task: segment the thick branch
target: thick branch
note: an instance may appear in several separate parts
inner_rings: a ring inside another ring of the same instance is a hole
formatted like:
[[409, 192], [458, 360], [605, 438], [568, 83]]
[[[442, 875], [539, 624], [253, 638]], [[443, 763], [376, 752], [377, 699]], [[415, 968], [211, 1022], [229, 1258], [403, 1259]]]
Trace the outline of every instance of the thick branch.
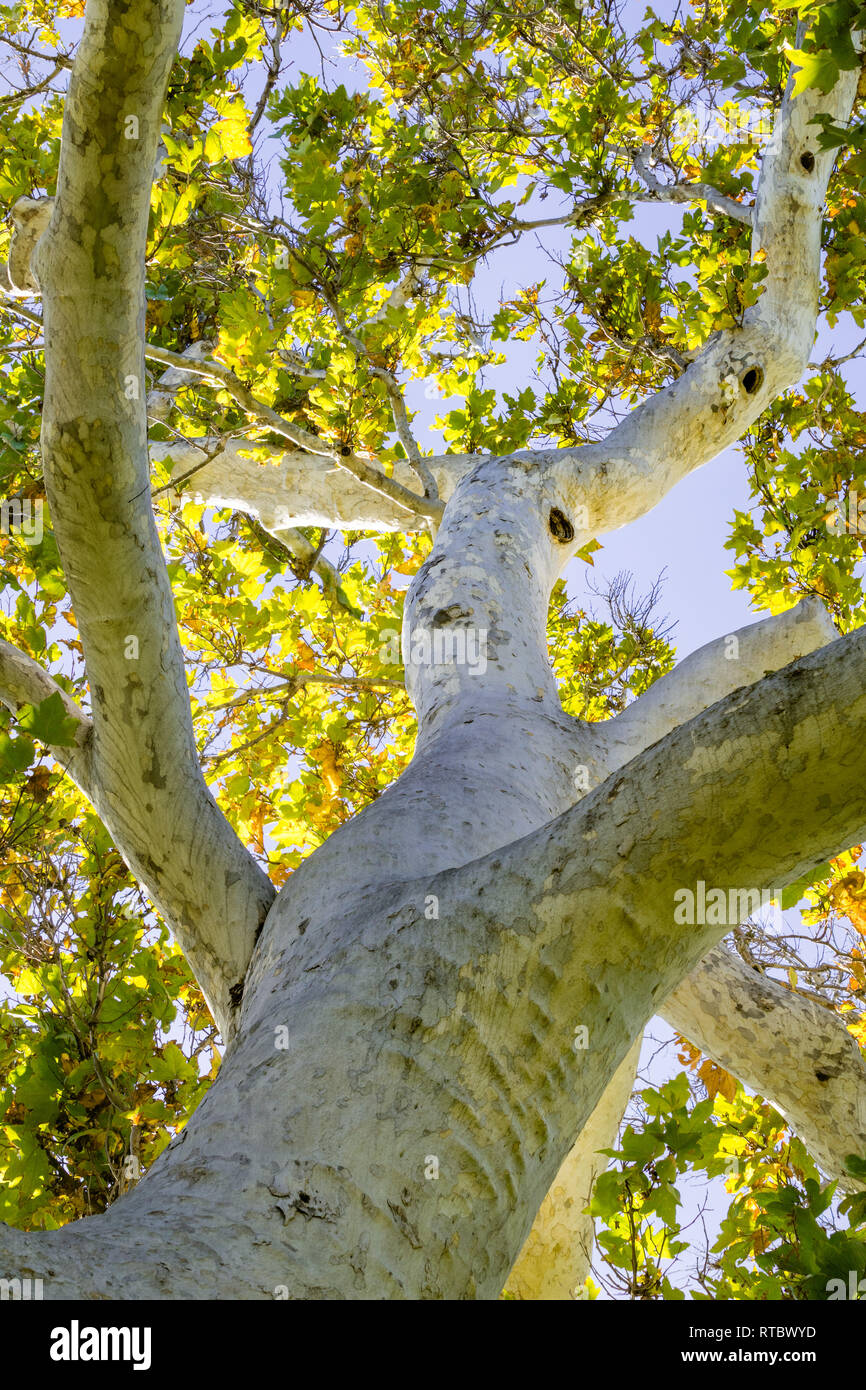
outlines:
[[[289, 452], [241, 439], [228, 442], [214, 458], [191, 477], [184, 491], [192, 500], [215, 507], [228, 507], [254, 514], [271, 534], [291, 528], [310, 526], [379, 532], [427, 530], [427, 520], [420, 513], [412, 514], [382, 492], [363, 485], [326, 458], [299, 452]], [[447, 501], [460, 479], [482, 456], [446, 455], [426, 459], [442, 501]], [[182, 474], [202, 463], [202, 452], [190, 445], [150, 443], [150, 457], [165, 461], [174, 474]], [[414, 477], [407, 460], [396, 460], [392, 477], [399, 489], [409, 491]], [[253, 449], [268, 451], [272, 462], [263, 464], [243, 455]], [[202, 438], [200, 445], [206, 448], [213, 442]]]
[[826, 1173], [849, 1191], [862, 1186], [843, 1168], [846, 1155], [866, 1156], [866, 1059], [838, 1015], [752, 969], [725, 947], [713, 948], [659, 1009], [661, 1017], [702, 1051], [777, 1108]]
[[145, 351], [148, 358], [201, 377], [212, 379], [225, 388], [243, 409], [279, 434], [306, 451], [313, 459], [328, 458], [364, 485], [390, 499], [404, 513], [404, 520], [416, 515], [438, 521], [442, 514], [442, 505], [436, 499], [421, 496], [388, 476], [359, 455], [331, 446], [300, 426], [287, 420], [271, 407], [257, 399], [247, 386], [226, 367], [211, 357], [196, 361], [165, 349], [147, 345]]
[[[493, 1058], [511, 1054], [515, 1038], [532, 1038], [520, 1055], [522, 1133], [516, 1137], [530, 1169], [521, 1192], [528, 1210], [538, 1210], [559, 1166], [635, 1038], [668, 995], [730, 927], [725, 921], [682, 923], [674, 919], [678, 893], [701, 880], [726, 892], [772, 890], [861, 838], [866, 828], [866, 793], [861, 758], [866, 709], [866, 632], [858, 631], [721, 701], [656, 744], [558, 819], [507, 848], [430, 880], [423, 892], [437, 894], [441, 919], [436, 948], [448, 959], [451, 933], [470, 911], [476, 935], [489, 922], [489, 952], [482, 962], [475, 954], [476, 992], [486, 998], [485, 979], [497, 995], [484, 1017], [483, 1044]], [[569, 1062], [571, 1035], [581, 1023], [588, 1028], [588, 1048]]]
[[52, 219], [33, 258], [44, 301], [46, 380], [42, 440], [46, 485], [61, 558], [81, 633], [93, 705], [93, 771], [101, 813], [121, 852], [174, 930], [225, 1036], [232, 1036], [235, 996], [274, 889], [221, 814], [202, 778], [194, 739], [185, 671], [167, 573], [151, 509], [144, 395], [145, 247], [151, 183], [164, 92], [184, 13], [183, 0], [138, 0], [135, 5], [88, 0], [85, 28], [65, 106], [57, 197]]
[[618, 766], [671, 731], [739, 687], [747, 685], [836, 639], [838, 634], [820, 599], [809, 596], [791, 609], [740, 628], [736, 632], [714, 639], [685, 658], [607, 725], [611, 738], [612, 766]]
[[92, 768], [92, 723], [75, 702], [35, 661], [4, 640], [0, 639], [0, 700], [14, 715], [24, 704], [37, 704], [54, 694], [60, 694], [67, 717], [75, 721], [74, 742], [71, 746], [49, 746], [51, 753], [91, 802], [94, 795]]
[[734, 443], [775, 398], [798, 380], [810, 357], [818, 311], [823, 207], [836, 152], [820, 149], [814, 117], [826, 113], [836, 124], [847, 125], [856, 95], [858, 72], [843, 71], [830, 94], [811, 88], [794, 99], [791, 79], [763, 159], [752, 219], [752, 253], [765, 257], [766, 271], [761, 298], [745, 312], [741, 326], [717, 334], [675, 382], [633, 410], [601, 443], [559, 453], [559, 469], [570, 480], [572, 505], [589, 509], [585, 535], [620, 527], [651, 509], [681, 478]]
[[[712, 949], [659, 1009], [660, 1016], [713, 1060], [775, 1106], [827, 1174], [846, 1191], [864, 1186], [844, 1168], [845, 1155], [866, 1155], [866, 1059], [839, 1017], [750, 968], [721, 944]], [[608, 1166], [597, 1150], [613, 1147], [621, 1118], [631, 1093], [640, 1045], [639, 1037], [603, 1094], [585, 1129], [563, 1164], [539, 1212], [506, 1287], [519, 1299], [567, 1299], [589, 1274], [593, 1245], [593, 1221], [585, 1212], [596, 1176]]]

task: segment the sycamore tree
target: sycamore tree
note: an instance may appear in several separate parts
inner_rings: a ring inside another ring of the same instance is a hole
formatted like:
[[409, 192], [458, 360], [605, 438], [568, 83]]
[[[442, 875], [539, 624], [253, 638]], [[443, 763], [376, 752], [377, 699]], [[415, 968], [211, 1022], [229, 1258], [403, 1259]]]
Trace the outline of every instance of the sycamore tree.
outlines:
[[[236, 1], [223, 11], [170, 0], [15, 0], [0, 6], [3, 243], [0, 306], [0, 574], [0, 971], [0, 1276], [42, 1279], [47, 1298], [562, 1298], [596, 1296], [588, 1274], [595, 1220], [610, 1291], [635, 1298], [682, 1297], [680, 1175], [703, 1175], [730, 1205], [691, 1288], [697, 1298], [824, 1298], [866, 1268], [866, 873], [864, 513], [866, 421], [855, 392], [866, 289], [862, 7], [854, 0], [779, 6], [715, 0], [659, 14], [601, 0], [358, 4]], [[738, 442], [754, 505], [731, 520], [732, 582], [750, 593], [757, 619], [679, 662], [653, 604], [619, 583], [599, 613], [581, 597], [601, 536], [647, 513], [681, 478]], [[641, 1036], [657, 1014], [676, 1030], [680, 1061], [632, 1098]], [[518, 343], [538, 355], [535, 376], [513, 394], [489, 384]], [[778, 888], [803, 922], [775, 930], [763, 909]], [[650, 203], [671, 205], [656, 244], [635, 234]], [[435, 398], [447, 453], [435, 453], [418, 422]], [[493, 291], [502, 257], [530, 268], [522, 283]], [[839, 349], [813, 361], [816, 326], [837, 330]]]

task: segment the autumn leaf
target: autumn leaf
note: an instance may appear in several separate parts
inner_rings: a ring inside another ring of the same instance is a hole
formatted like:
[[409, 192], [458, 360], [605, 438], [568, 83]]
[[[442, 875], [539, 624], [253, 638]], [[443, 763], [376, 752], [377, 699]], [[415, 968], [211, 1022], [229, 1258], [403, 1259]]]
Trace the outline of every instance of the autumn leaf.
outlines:
[[699, 1068], [697, 1074], [704, 1085], [711, 1100], [720, 1094], [728, 1101], [733, 1101], [737, 1088], [737, 1081], [731, 1074], [708, 1059]]

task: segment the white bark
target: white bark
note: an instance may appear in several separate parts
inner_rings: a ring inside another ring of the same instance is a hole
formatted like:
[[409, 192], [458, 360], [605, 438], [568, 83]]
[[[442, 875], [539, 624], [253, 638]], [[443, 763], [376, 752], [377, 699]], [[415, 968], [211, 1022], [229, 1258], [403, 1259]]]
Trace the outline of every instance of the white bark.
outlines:
[[720, 637], [689, 655], [609, 724], [611, 747], [611, 765], [618, 765], [733, 690], [753, 682], [832, 641], [838, 636], [832, 621], [819, 599], [810, 596], [780, 615], [771, 616]]
[[7, 264], [0, 266], [0, 289], [12, 298], [28, 299], [39, 293], [39, 285], [32, 262], [36, 247], [50, 220], [54, 203], [54, 199], [33, 199], [25, 197], [17, 200], [12, 209], [13, 229]]
[[[768, 981], [760, 980], [727, 951], [717, 948], [704, 959], [658, 1012], [706, 1053], [773, 1101], [829, 1174], [847, 1187], [855, 1187], [842, 1162], [846, 1153], [866, 1151], [866, 1065], [855, 1042], [839, 1020], [826, 1015], [815, 1021], [816, 1006], [800, 999], [784, 1013], [780, 1005], [792, 997]], [[685, 659], [616, 718], [593, 729], [602, 740], [593, 785], [724, 696], [836, 639], [834, 626], [819, 601], [810, 597], [788, 612], [759, 621], [709, 643]], [[627, 1101], [624, 1062], [558, 1174], [507, 1283], [517, 1297], [565, 1300], [585, 1279], [590, 1270], [593, 1222], [584, 1212], [595, 1176], [606, 1165], [591, 1157], [599, 1147], [611, 1147]], [[787, 1027], [785, 1053], [814, 1059], [808, 1070], [763, 1067], [762, 1058], [774, 1047], [775, 1031]], [[826, 1119], [824, 1100], [832, 1095], [834, 1142], [821, 1138]], [[774, 1026], [765, 1031], [756, 1021], [773, 1012]], [[742, 1017], [751, 1020], [751, 1029], [735, 1025]], [[816, 1072], [826, 1080], [816, 1087]], [[606, 1137], [594, 1142], [598, 1130]]]
[[[250, 416], [257, 419], [313, 457], [328, 460], [363, 486], [389, 499], [409, 518], [413, 518], [427, 526], [438, 524], [443, 512], [443, 503], [433, 495], [435, 482], [426, 462], [421, 460], [417, 447], [406, 435], [407, 423], [402, 398], [396, 411], [398, 435], [408, 448], [411, 467], [425, 485], [424, 495], [404, 486], [372, 462], [369, 457], [322, 439], [297, 423], [282, 416], [271, 406], [257, 398], [251, 389], [227, 367], [211, 356], [200, 360], [148, 344], [146, 357], [180, 369], [185, 373], [195, 373], [222, 386]], [[399, 397], [399, 389], [388, 373], [384, 373], [389, 385], [389, 391]], [[374, 375], [382, 375], [380, 369], [371, 368]]]
[[[88, 0], [86, 29], [67, 103], [57, 204], [34, 261], [44, 296], [48, 370], [43, 443], [52, 515], [83, 641], [93, 701], [92, 772], [111, 832], [169, 919], [233, 1042], [209, 1094], [153, 1170], [104, 1216], [38, 1238], [0, 1229], [0, 1265], [44, 1278], [46, 1297], [269, 1297], [281, 1286], [291, 1298], [497, 1298], [557, 1173], [645, 1024], [728, 929], [674, 921], [675, 892], [698, 878], [758, 892], [789, 880], [866, 833], [866, 789], [858, 766], [866, 714], [866, 636], [857, 632], [763, 677], [760, 646], [746, 636], [738, 672], [695, 660], [657, 696], [617, 728], [585, 726], [563, 714], [546, 654], [545, 627], [550, 588], [577, 544], [648, 510], [676, 480], [731, 442], [803, 367], [814, 333], [821, 207], [831, 158], [816, 151], [809, 115], [823, 109], [842, 122], [849, 116], [857, 75], [844, 74], [831, 95], [787, 99], [761, 177], [753, 227], [770, 269], [766, 293], [740, 329], [718, 336], [675, 384], [635, 412], [602, 444], [582, 450], [526, 452], [503, 459], [428, 460], [447, 509], [434, 547], [406, 597], [404, 641], [408, 686], [420, 717], [416, 753], [406, 774], [298, 869], [267, 911], [272, 889], [218, 814], [197, 769], [181, 655], [149, 498], [144, 406], [123, 393], [130, 376], [144, 382], [142, 249], [161, 98], [183, 11], [182, 0], [144, 0], [119, 14], [104, 0]], [[284, 455], [273, 471], [243, 460], [234, 448], [213, 464], [208, 485], [272, 529], [314, 524], [406, 530], [384, 498], [317, 457]], [[764, 630], [786, 656], [825, 640], [823, 625], [808, 611]], [[133, 106], [141, 122], [140, 144], [121, 149], [118, 118]], [[472, 642], [476, 660], [437, 656], [436, 637]], [[595, 790], [575, 801], [574, 767], [587, 767]], [[122, 654], [128, 633], [140, 639], [135, 669]], [[239, 1020], [228, 996], [231, 979], [244, 984]], [[796, 168], [807, 145], [815, 164]]]
[[[168, 579], [151, 508], [144, 394], [144, 245], [162, 98], [184, 11], [183, 0], [152, 0], [117, 15], [106, 0], [89, 0], [86, 25], [66, 101], [58, 189], [51, 222], [36, 247], [35, 269], [44, 299], [46, 379], [42, 439], [46, 486], [54, 527], [84, 649], [92, 704], [92, 771], [100, 813], [128, 863], [175, 931], [222, 1030], [230, 1038], [236, 1017], [231, 991], [242, 983], [246, 961], [273, 895], [273, 887], [226, 822], [203, 781], [195, 748], [185, 674]], [[139, 139], [125, 139], [124, 117], [132, 111], [139, 119]]]
[[[673, 892], [713, 845], [718, 880], [730, 885], [768, 887], [781, 875], [791, 876], [866, 829], [866, 794], [857, 760], [865, 710], [866, 639], [857, 633], [726, 699], [669, 735], [566, 813], [522, 839], [461, 867], [400, 882], [378, 881], [347, 892], [333, 877], [324, 895], [311, 858], [291, 879], [270, 913], [246, 982], [242, 1028], [210, 1093], [158, 1166], [103, 1218], [75, 1227], [65, 1254], [62, 1233], [27, 1247], [27, 1259], [54, 1298], [75, 1286], [102, 1295], [265, 1296], [282, 1284], [292, 1297], [496, 1297], [561, 1162], [644, 1023], [726, 929], [672, 925]], [[161, 1270], [152, 1222], [157, 1212], [185, 1244], [180, 1258]], [[824, 789], [829, 730], [838, 756], [838, 804], [828, 805]], [[741, 808], [747, 802], [765, 805], [764, 833], [758, 840]], [[381, 807], [381, 800], [343, 830], [346, 862], [354, 857], [353, 829]], [[106, 1262], [102, 1235], [116, 1232], [119, 1254]], [[439, 1159], [439, 1179], [424, 1182], [428, 1157]], [[588, 1049], [572, 1047], [578, 1026], [588, 1028]], [[780, 766], [786, 794], [771, 796], [776, 770]], [[390, 824], [403, 819], [397, 783]], [[274, 1047], [280, 1028], [288, 1028], [289, 1048]], [[138, 1270], [128, 1267], [133, 1241], [138, 1242]], [[424, 916], [430, 897], [437, 899], [438, 918]]]
[[[203, 468], [201, 447], [171, 443], [150, 443], [151, 458], [169, 461], [173, 477], [198, 468], [184, 486], [185, 495], [199, 504], [243, 510], [253, 515], [272, 533], [295, 527], [328, 527], [384, 533], [393, 531], [412, 532], [426, 527], [425, 517], [412, 515], [390, 498], [346, 474], [344, 469], [320, 455], [271, 447], [271, 461], [264, 465], [248, 457], [253, 447], [247, 440], [232, 440]], [[471, 456], [447, 455], [426, 459], [438, 487], [441, 501], [448, 501], [458, 480], [476, 460]], [[415, 479], [407, 460], [396, 460], [393, 471], [394, 481], [411, 490]], [[211, 441], [202, 438], [200, 446], [207, 449]]]
[[[845, 1192], [864, 1187], [845, 1169], [845, 1156], [866, 1154], [866, 1060], [840, 1017], [754, 971], [725, 947], [716, 945], [658, 1009], [660, 1016], [704, 1053], [774, 1105], [831, 1179]], [[586, 1211], [596, 1177], [608, 1164], [598, 1151], [613, 1146], [632, 1089], [640, 1048], [639, 1038], [609, 1084], [591, 1117], [559, 1171], [507, 1281], [507, 1289], [516, 1299], [570, 1300], [591, 1271], [595, 1223]]]
[[741, 959], [723, 947], [715, 947], [660, 1008], [661, 1017], [719, 1064], [775, 1106], [829, 1177], [838, 1180], [841, 1189], [852, 1191], [865, 1186], [846, 1173], [844, 1157], [866, 1155], [866, 1059], [838, 1015], [749, 968]]
[[50, 750], [55, 759], [85, 795], [93, 801], [95, 793], [92, 765], [92, 723], [76, 703], [37, 663], [4, 640], [0, 638], [0, 702], [15, 715], [23, 705], [38, 704], [56, 693], [60, 694], [67, 717], [75, 721], [74, 742], [71, 747], [51, 746]]
[[[319, 576], [326, 591], [335, 592], [339, 584], [339, 575], [331, 562], [317, 551], [301, 530], [292, 527], [284, 528], [272, 524], [265, 527], [291, 554]], [[164, 421], [169, 417], [178, 389], [198, 379], [195, 374], [178, 367], [169, 367], [158, 379], [156, 386], [147, 396], [147, 409], [149, 418]], [[197, 362], [210, 358], [213, 351], [213, 343], [203, 340], [194, 343], [181, 355]], [[198, 447], [183, 446], [177, 450], [179, 456], [198, 458], [189, 467], [200, 471], [201, 462], [207, 457], [203, 444]], [[205, 485], [209, 493], [211, 486], [218, 486], [216, 479], [223, 475], [219, 462], [209, 475], [210, 483]], [[183, 482], [183, 467], [174, 467], [172, 471], [180, 486]], [[202, 493], [201, 484], [192, 490], [192, 500], [201, 500]], [[160, 458], [159, 445], [153, 445], [150, 452], [153, 458]], [[269, 519], [272, 514], [270, 509], [265, 511]]]
[[625, 524], [652, 508], [677, 481], [736, 441], [778, 394], [795, 383], [807, 365], [814, 338], [819, 295], [821, 238], [825, 194], [836, 154], [817, 147], [819, 127], [810, 123], [817, 114], [826, 113], [839, 125], [848, 124], [858, 83], [858, 71], [842, 72], [830, 94], [811, 89], [793, 99], [790, 82], [770, 142], [764, 152], [753, 217], [752, 250], [767, 257], [762, 297], [745, 312], [742, 326], [716, 334], [678, 380], [635, 409], [600, 444], [559, 452], [557, 475], [572, 511], [588, 506], [590, 534]]

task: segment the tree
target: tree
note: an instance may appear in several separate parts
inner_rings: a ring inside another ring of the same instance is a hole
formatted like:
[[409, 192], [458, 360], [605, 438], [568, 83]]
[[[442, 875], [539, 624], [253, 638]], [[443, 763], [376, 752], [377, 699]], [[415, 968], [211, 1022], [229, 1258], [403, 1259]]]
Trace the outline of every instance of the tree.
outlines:
[[[671, 1021], [711, 1094], [690, 1113], [681, 1083], [646, 1093], [647, 1123], [624, 1131], [621, 1164], [594, 1184], [611, 1262], [633, 1261], [633, 1296], [670, 1296], [647, 1217], [676, 1234], [676, 1172], [690, 1162], [716, 1174], [749, 1145], [774, 1165], [769, 1196], [742, 1160], [748, 1193], [730, 1215], [721, 1296], [815, 1296], [829, 1270], [864, 1259], [863, 954], [849, 942], [828, 965], [808, 953], [778, 981], [754, 964], [760, 932], [744, 929], [774, 888], [861, 928], [866, 797], [860, 750], [866, 710], [856, 497], [864, 426], [838, 354], [805, 382], [819, 312], [864, 325], [860, 8], [851, 0], [778, 11], [744, 1], [626, 32], [612, 5], [360, 6], [345, 44], [373, 76], [370, 92], [280, 76], [302, 31], [346, 27], [339, 8], [234, 3], [210, 38], [180, 49], [183, 0], [88, 0], [74, 51], [61, 40], [82, 5], [28, 3], [3, 16], [23, 81], [0, 110], [14, 155], [3, 190], [14, 210], [3, 306], [11, 391], [3, 403], [6, 483], [45, 530], [6, 527], [5, 582], [15, 594], [0, 652], [5, 839], [4, 968], [21, 1001], [2, 1017], [8, 1087], [1, 1264], [44, 1278], [46, 1297], [433, 1298], [566, 1296], [587, 1274], [586, 1202], [633, 1085], [637, 1041], [656, 1012]], [[731, 443], [742, 441], [765, 526], [737, 514], [735, 578], [770, 615], [676, 664], [648, 610], [613, 592], [609, 625], [567, 606], [561, 572]], [[558, 227], [562, 283], [552, 307], [535, 283], [484, 317], [470, 290], [497, 249]], [[758, 144], [751, 126], [699, 161], [684, 114], [733, 95], [773, 133]], [[521, 337], [538, 341], [549, 383], [498, 402], [482, 369]], [[428, 455], [415, 439], [405, 383], [426, 379], [461, 402], [443, 418], [450, 454]], [[622, 228], [641, 201], [686, 204], [681, 228], [652, 253]], [[829, 1234], [816, 1162], [845, 1191], [851, 1230]], [[268, 118], [281, 140], [282, 208], [260, 162]], [[767, 1097], [802, 1142], [763, 1104], [746, 1100], [726, 1072]], [[720, 1139], [710, 1112], [720, 1092], [731, 1120]], [[735, 927], [743, 953], [718, 945]]]

